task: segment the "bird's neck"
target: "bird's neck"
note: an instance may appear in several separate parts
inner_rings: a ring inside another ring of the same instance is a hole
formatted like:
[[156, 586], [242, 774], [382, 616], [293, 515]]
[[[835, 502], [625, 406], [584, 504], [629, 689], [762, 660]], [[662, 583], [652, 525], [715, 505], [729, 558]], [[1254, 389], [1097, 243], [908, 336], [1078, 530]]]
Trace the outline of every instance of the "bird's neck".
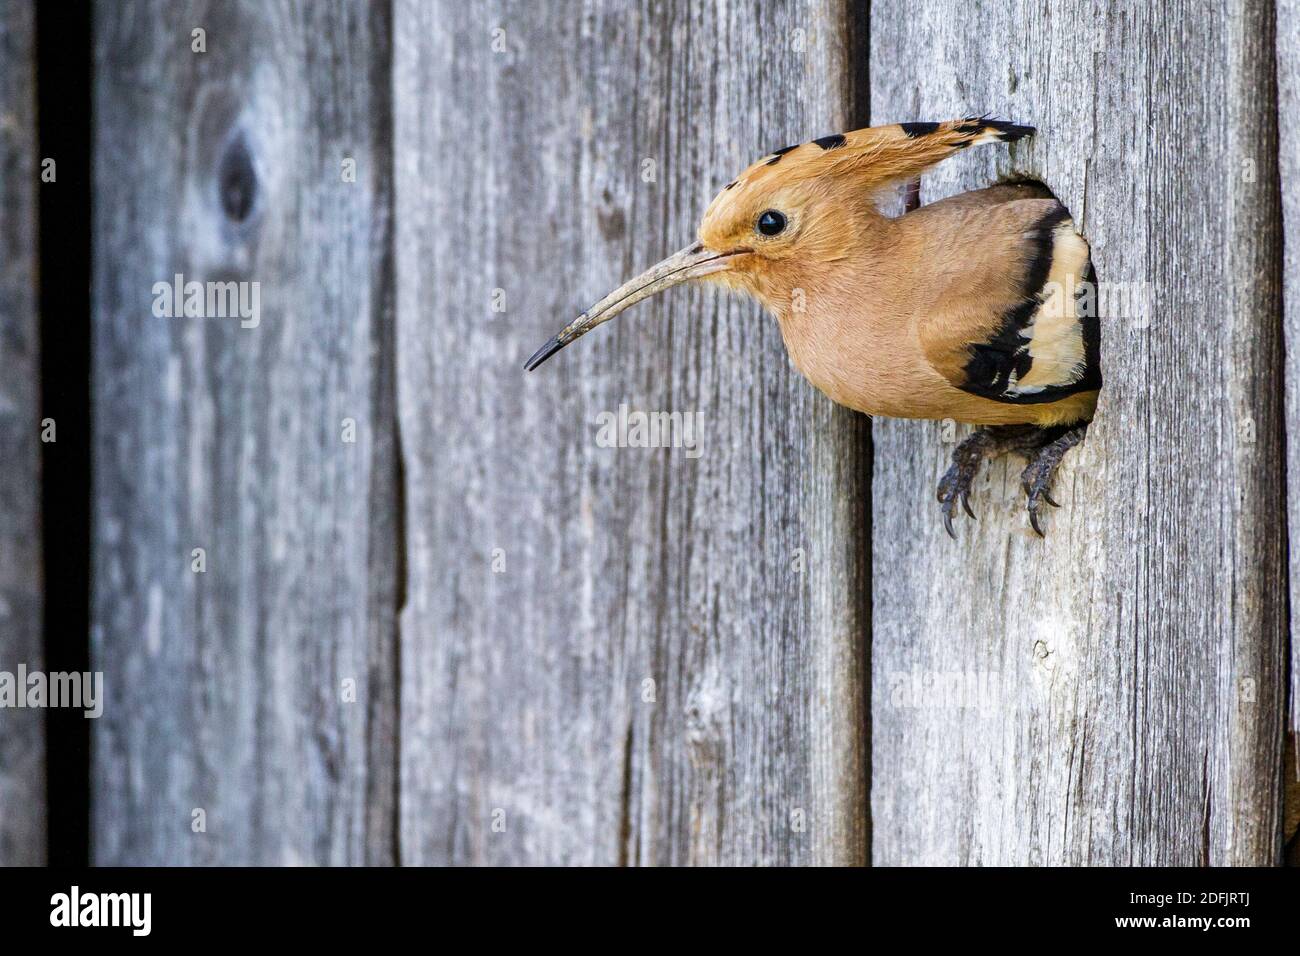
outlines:
[[777, 318], [787, 350], [794, 364], [812, 383], [840, 403], [853, 405], [850, 396], [861, 387], [861, 382], [848, 381], [855, 363], [845, 363], [845, 350], [851, 347], [870, 349], [879, 329], [872, 316], [891, 314], [900, 284], [899, 261], [889, 251], [895, 221], [882, 217], [862, 231], [855, 243], [839, 252], [834, 258], [802, 260], [786, 272], [774, 276], [756, 296]]
[[799, 258], [772, 270], [754, 292], [756, 296], [780, 321], [783, 328], [800, 329], [815, 323], [823, 316], [850, 308], [856, 312], [887, 295], [898, 282], [899, 261], [890, 248], [895, 228], [894, 221], [877, 215], [879, 221], [860, 231], [854, 241], [821, 256]]

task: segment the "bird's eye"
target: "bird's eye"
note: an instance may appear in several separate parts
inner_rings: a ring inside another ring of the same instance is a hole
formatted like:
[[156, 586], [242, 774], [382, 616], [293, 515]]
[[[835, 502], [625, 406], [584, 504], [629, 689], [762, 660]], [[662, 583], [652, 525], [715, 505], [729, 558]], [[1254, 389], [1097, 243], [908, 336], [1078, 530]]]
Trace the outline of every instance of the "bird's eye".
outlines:
[[786, 228], [787, 222], [785, 215], [778, 211], [769, 209], [760, 214], [757, 223], [757, 228], [760, 233], [766, 236], [774, 236], [779, 234]]

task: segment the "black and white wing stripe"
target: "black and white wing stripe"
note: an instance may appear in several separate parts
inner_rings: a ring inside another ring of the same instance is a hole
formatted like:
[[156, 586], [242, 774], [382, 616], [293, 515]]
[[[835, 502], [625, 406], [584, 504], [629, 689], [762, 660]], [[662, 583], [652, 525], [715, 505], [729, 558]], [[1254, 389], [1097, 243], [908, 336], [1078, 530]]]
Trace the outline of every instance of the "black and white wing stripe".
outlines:
[[1076, 231], [1065, 207], [1058, 204], [1025, 233], [1028, 265], [1022, 285], [1023, 299], [1003, 314], [997, 332], [984, 341], [968, 344], [968, 356], [958, 388], [1000, 402], [1018, 404], [1045, 403], [1101, 387], [1099, 335], [1094, 278], [1088, 244]]

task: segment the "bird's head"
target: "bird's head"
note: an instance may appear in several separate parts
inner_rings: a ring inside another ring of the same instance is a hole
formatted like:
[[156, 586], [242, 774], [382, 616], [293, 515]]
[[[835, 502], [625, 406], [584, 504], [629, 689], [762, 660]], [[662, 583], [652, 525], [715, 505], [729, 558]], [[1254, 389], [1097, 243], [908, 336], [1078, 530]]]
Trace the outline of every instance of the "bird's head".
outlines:
[[526, 368], [532, 370], [569, 343], [651, 295], [687, 281], [707, 279], [749, 292], [779, 313], [795, 288], [849, 255], [862, 234], [861, 220], [874, 214], [872, 198], [855, 174], [868, 158], [850, 134], [827, 137], [777, 151], [760, 159], [719, 192], [704, 214], [698, 230], [698, 240], [631, 279], [582, 313], [529, 359]]

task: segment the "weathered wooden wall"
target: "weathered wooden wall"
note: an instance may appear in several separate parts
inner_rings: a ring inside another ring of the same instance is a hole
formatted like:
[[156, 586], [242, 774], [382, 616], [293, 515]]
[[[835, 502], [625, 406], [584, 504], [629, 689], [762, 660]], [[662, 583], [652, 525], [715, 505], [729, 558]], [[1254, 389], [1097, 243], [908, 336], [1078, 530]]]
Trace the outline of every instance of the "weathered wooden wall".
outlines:
[[[953, 863], [1269, 863], [1279, 859], [1285, 602], [1284, 447], [1282, 318], [1273, 7], [1259, 3], [1149, 5], [875, 0], [872, 6], [840, 0], [698, 4], [418, 0], [318, 4], [100, 2], [96, 19], [93, 656], [109, 695], [94, 736], [94, 859], [100, 863], [852, 863]], [[1028, 536], [1014, 469], [995, 467], [955, 545], [944, 536], [932, 493], [952, 444], [941, 425], [867, 420], [834, 407], [791, 370], [774, 323], [754, 305], [699, 289], [652, 300], [526, 376], [521, 362], [579, 308], [689, 239], [706, 201], [737, 169], [769, 148], [864, 124], [868, 50], [873, 123], [990, 112], [1039, 125], [1038, 139], [963, 155], [925, 180], [926, 201], [1006, 175], [1038, 176], [1059, 193], [1091, 240], [1102, 280], [1150, 283], [1151, 313], [1104, 318], [1106, 393], [1089, 441], [1067, 461], [1044, 542]], [[31, 627], [0, 630], [0, 649], [39, 653], [32, 499], [17, 498], [11, 470], [35, 467], [35, 431], [15, 431], [9, 404], [36, 394], [8, 349], [33, 337], [29, 233], [9, 214], [1, 231], [5, 304], [0, 426], [30, 457], [3, 460], [1, 596]], [[155, 317], [153, 285], [185, 278], [260, 282], [261, 320]], [[596, 416], [619, 408], [703, 414], [702, 452], [598, 447]], [[9, 124], [22, 122], [23, 56], [0, 59], [4, 210], [31, 208]], [[1281, 40], [1282, 170], [1296, 229], [1296, 43]], [[0, 788], [38, 777], [39, 740], [17, 749], [0, 739]], [[3, 52], [24, 48], [25, 4], [0, 0]], [[39, 841], [0, 789], [0, 840]], [[1296, 35], [1296, 0], [1281, 0], [1278, 34]]]
[[[391, 338], [389, 12], [383, 3], [155, 3], [98, 3], [95, 23], [94, 524], [93, 661], [105, 673], [106, 711], [94, 728], [93, 860], [101, 864], [389, 862], [394, 856], [395, 702], [393, 631], [397, 563]], [[180, 273], [187, 279], [260, 282], [260, 324], [245, 329], [238, 318], [164, 318], [153, 315], [154, 285]], [[192, 52], [192, 30], [206, 30], [206, 53]], [[192, 571], [198, 548], [205, 550], [206, 571]], [[343, 178], [346, 159], [356, 162], [355, 183]]]
[[[1300, 607], [1300, 0], [1277, 0], [1276, 28], [1279, 167], [1283, 226], [1283, 318], [1285, 349], [1285, 368], [1288, 537], [1290, 548], [1290, 608]], [[1290, 697], [1288, 746], [1290, 771], [1285, 782], [1289, 794], [1283, 837], [1292, 840], [1290, 863], [1300, 865], [1300, 840], [1295, 839], [1300, 822], [1300, 719], [1300, 637], [1292, 617], [1290, 633]]]
[[[1279, 241], [1271, 5], [1262, 2], [1098, 4], [875, 0], [871, 20], [871, 89], [873, 122], [990, 112], [1037, 124], [1041, 135], [1014, 147], [964, 155], [925, 181], [926, 201], [1012, 173], [1041, 178], [1069, 205], [1090, 240], [1101, 281], [1137, 280], [1155, 286], [1151, 320], [1103, 314], [1104, 397], [1087, 443], [1066, 462], [1044, 542], [1027, 532], [1016, 468], [997, 467], [973, 500], [981, 520], [963, 523], [957, 544], [945, 539], [931, 492], [950, 450], [937, 424], [875, 423], [872, 761], [873, 858], [879, 864], [1265, 864], [1278, 860], [1286, 601]], [[973, 688], [969, 698], [911, 689], [964, 678]]]
[[[538, 18], [534, 6], [398, 5], [395, 113], [389, 107], [387, 5], [100, 5], [96, 21], [95, 542], [92, 652], [109, 688], [105, 716], [94, 730], [94, 857], [99, 863], [386, 862], [399, 856], [395, 749], [401, 740], [400, 855], [403, 862], [850, 862], [865, 859], [865, 422], [832, 407], [789, 371], [775, 329], [752, 305], [682, 293], [526, 381], [520, 363], [535, 341], [628, 268], [686, 242], [708, 197], [736, 168], [780, 139], [847, 126], [852, 83], [844, 8], [821, 2], [692, 12], [572, 5]], [[703, 455], [594, 447], [593, 415], [621, 404], [704, 414]], [[153, 316], [153, 284], [185, 278], [260, 282], [262, 322]], [[396, 146], [399, 321], [389, 314], [389, 142]], [[405, 468], [395, 455], [394, 365], [398, 365]], [[400, 728], [393, 614], [402, 603]], [[343, 158], [357, 158], [358, 183], [340, 182]], [[345, 679], [358, 681], [359, 703], [340, 703]], [[736, 53], [775, 43], [762, 64]], [[340, 440], [345, 417], [357, 421], [357, 444]], [[205, 29], [207, 52], [191, 51], [192, 29]], [[193, 548], [205, 548], [206, 572], [193, 572]], [[504, 289], [506, 312], [491, 311], [493, 289]]]
[[[689, 242], [706, 201], [736, 171], [765, 150], [848, 125], [852, 82], [846, 11], [834, 1], [726, 5], [400, 1], [394, 17], [399, 403], [406, 478], [408, 596], [401, 622], [403, 863], [794, 863], [863, 861], [866, 851], [864, 685], [867, 463], [865, 421], [833, 407], [791, 371], [774, 324], [752, 304], [682, 289], [631, 314], [525, 377], [522, 361], [580, 309], [636, 271]], [[703, 453], [596, 447], [596, 415], [619, 407], [703, 414]]]
[[[0, 0], [0, 671], [16, 674], [20, 663], [35, 671], [43, 667], [40, 517], [40, 401], [37, 308], [37, 179], [34, 8], [30, 0]], [[0, 865], [38, 865], [46, 859], [44, 712], [0, 708]]]

